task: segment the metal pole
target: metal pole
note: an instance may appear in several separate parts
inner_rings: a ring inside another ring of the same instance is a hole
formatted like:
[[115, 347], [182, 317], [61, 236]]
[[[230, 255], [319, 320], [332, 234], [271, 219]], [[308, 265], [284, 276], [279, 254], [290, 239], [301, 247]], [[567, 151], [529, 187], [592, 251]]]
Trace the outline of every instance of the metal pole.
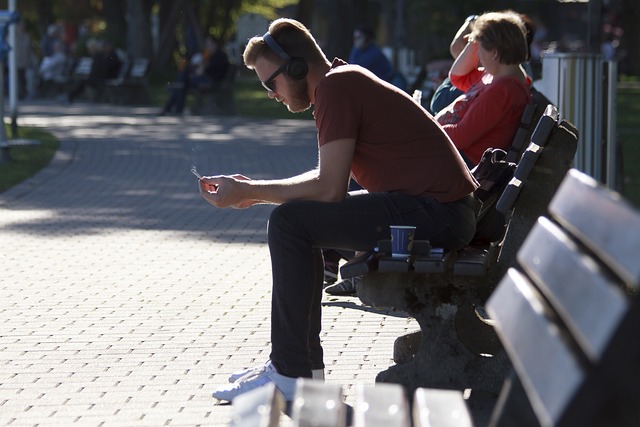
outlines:
[[611, 188], [620, 191], [619, 187], [621, 183], [618, 180], [618, 168], [619, 164], [618, 151], [617, 126], [616, 120], [617, 118], [617, 61], [608, 61], [607, 106], [608, 104], [607, 125], [607, 153], [606, 157], [607, 161], [606, 170], [606, 184]]
[[[9, 45], [12, 48], [9, 55], [9, 80], [10, 84], [9, 89], [9, 105], [11, 117], [11, 123], [12, 135], [15, 139], [17, 135], [17, 106], [18, 84], [16, 57], [16, 25], [10, 25], [9, 30]], [[13, 14], [16, 10], [16, 0], [9, 0], [9, 11]]]
[[0, 145], [1, 149], [0, 156], [0, 163], [5, 163], [11, 161], [9, 144], [8, 144], [5, 126], [4, 121], [4, 63], [0, 60], [0, 117], [1, 121], [0, 126]]

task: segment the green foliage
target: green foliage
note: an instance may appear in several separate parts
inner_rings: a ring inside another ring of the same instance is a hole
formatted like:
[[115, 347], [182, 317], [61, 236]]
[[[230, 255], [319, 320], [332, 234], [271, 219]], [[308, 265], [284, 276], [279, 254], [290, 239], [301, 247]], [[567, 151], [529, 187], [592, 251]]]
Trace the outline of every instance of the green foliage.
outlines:
[[640, 82], [640, 76], [636, 76], [624, 75], [624, 74], [619, 76], [619, 81], [622, 82], [626, 82], [635, 83]]
[[268, 1], [258, 0], [250, 0], [244, 1], [241, 10], [242, 13], [251, 13], [261, 15], [268, 19], [273, 19], [277, 18], [277, 9], [278, 9], [297, 4], [299, 0], [272, 0]]
[[451, 0], [444, 2], [437, 2], [426, 0], [406, 0], [404, 4], [405, 8], [404, 23], [405, 21], [404, 44], [416, 52], [418, 62], [428, 62], [435, 59], [450, 58], [449, 45], [456, 32], [466, 17], [472, 14], [478, 14], [488, 11], [505, 9], [513, 6], [513, 1], [501, 0]]
[[636, 128], [640, 127], [640, 85], [635, 85], [631, 87], [626, 87], [623, 89], [619, 89], [617, 93], [618, 101], [617, 110], [618, 128]]

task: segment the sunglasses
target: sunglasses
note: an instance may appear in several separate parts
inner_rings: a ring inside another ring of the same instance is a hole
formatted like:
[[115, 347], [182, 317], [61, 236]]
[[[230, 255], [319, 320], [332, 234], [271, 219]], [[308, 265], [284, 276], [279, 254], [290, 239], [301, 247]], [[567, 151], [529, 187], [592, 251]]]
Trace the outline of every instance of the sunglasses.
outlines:
[[261, 82], [262, 86], [268, 91], [272, 92], [276, 92], [275, 86], [273, 81], [279, 74], [283, 72], [288, 64], [289, 63], [285, 62], [266, 80]]

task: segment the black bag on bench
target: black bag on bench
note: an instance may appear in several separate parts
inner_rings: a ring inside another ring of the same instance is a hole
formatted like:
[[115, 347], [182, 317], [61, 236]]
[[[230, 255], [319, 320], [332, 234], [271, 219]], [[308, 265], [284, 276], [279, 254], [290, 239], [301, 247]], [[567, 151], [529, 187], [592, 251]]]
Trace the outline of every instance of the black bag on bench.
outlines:
[[498, 199], [506, 187], [513, 176], [516, 168], [516, 163], [506, 161], [507, 154], [504, 150], [495, 148], [489, 148], [484, 153], [479, 163], [471, 171], [480, 186], [474, 193], [475, 197], [482, 202], [482, 207], [478, 215], [476, 231], [473, 241], [487, 243], [494, 242], [500, 240], [504, 234], [506, 223], [504, 215], [496, 210], [495, 206]]

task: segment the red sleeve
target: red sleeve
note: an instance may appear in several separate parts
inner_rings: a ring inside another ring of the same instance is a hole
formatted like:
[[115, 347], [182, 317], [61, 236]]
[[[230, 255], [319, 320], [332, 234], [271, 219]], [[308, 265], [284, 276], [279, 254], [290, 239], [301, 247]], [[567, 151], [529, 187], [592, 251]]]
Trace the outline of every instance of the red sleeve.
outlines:
[[451, 74], [450, 77], [451, 83], [456, 87], [462, 91], [465, 92], [472, 86], [476, 83], [481, 80], [485, 73], [477, 68], [464, 75], [459, 75]]

